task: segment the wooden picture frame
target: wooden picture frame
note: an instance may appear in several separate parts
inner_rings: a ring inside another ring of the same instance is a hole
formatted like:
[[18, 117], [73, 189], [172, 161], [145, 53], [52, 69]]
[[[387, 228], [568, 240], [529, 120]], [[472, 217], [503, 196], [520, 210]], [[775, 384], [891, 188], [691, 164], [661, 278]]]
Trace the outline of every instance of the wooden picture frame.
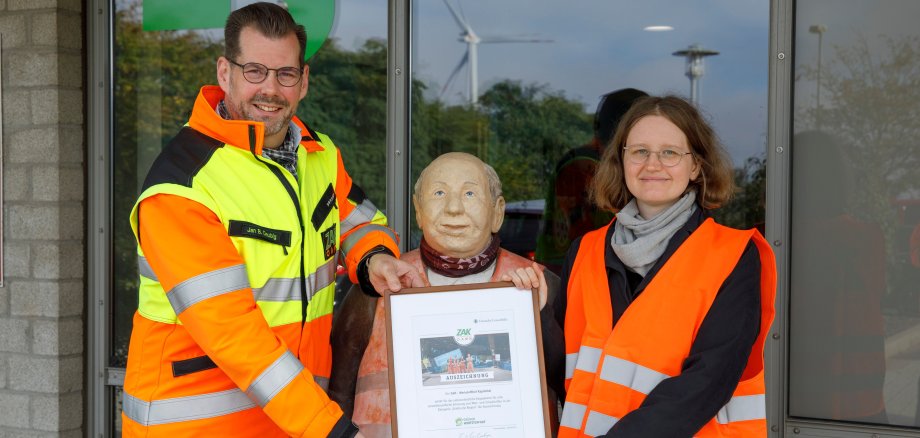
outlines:
[[550, 436], [550, 420], [537, 292], [517, 289], [510, 281], [408, 289], [393, 294], [384, 293], [387, 327], [392, 437], [517, 437]]

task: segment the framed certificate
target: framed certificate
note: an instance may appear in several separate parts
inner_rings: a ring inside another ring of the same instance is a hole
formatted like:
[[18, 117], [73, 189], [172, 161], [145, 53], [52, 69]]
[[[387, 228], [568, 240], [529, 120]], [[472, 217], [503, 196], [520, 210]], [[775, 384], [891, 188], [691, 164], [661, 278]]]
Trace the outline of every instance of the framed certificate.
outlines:
[[385, 294], [388, 337], [391, 424], [394, 437], [436, 437], [465, 438], [550, 436], [549, 415], [537, 294], [518, 289], [509, 282], [452, 286], [407, 289], [395, 294]]

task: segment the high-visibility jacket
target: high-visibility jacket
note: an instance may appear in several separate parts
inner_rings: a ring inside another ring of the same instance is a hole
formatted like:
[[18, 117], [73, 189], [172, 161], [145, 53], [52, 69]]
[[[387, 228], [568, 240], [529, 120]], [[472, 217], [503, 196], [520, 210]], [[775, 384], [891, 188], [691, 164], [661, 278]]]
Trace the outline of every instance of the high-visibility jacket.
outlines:
[[201, 90], [188, 123], [155, 160], [130, 218], [138, 245], [140, 283], [138, 308], [130, 341], [123, 407], [124, 436], [193, 436], [203, 432], [216, 436], [326, 436], [341, 418], [341, 409], [325, 395], [321, 384], [328, 379], [331, 369], [330, 333], [337, 262], [344, 261], [354, 282], [356, 266], [365, 252], [382, 244], [398, 255], [394, 234], [386, 225], [385, 218], [345, 173], [339, 152], [327, 136], [312, 131], [295, 119], [302, 134], [297, 161], [297, 178], [275, 162], [262, 157], [263, 123], [223, 119], [214, 111], [224, 92], [212, 85]]
[[723, 282], [733, 270], [749, 242], [753, 241], [758, 249], [761, 263], [761, 327], [741, 379], [730, 400], [696, 435], [710, 437], [737, 436], [766, 436], [765, 395], [763, 364], [764, 339], [773, 319], [776, 278], [773, 252], [761, 235], [754, 230], [741, 231], [719, 225], [708, 218], [671, 256], [613, 328], [611, 302], [604, 258], [608, 226], [588, 233], [583, 238], [569, 278], [568, 303], [565, 319], [567, 397], [561, 420], [560, 437], [598, 436], [607, 433], [618, 420], [640, 406], [646, 397], [661, 381], [680, 374], [682, 365], [690, 351], [696, 334]]
[[[392, 436], [391, 431], [390, 402], [388, 378], [388, 365], [387, 334], [384, 301], [378, 299], [370, 339], [359, 368], [355, 391], [353, 420], [367, 438], [388, 438]], [[501, 276], [516, 269], [530, 267], [533, 262], [504, 249], [500, 249], [493, 274], [490, 281], [500, 281]], [[422, 262], [419, 250], [413, 250], [402, 255], [401, 259], [413, 265], [422, 273], [427, 273], [427, 268]]]

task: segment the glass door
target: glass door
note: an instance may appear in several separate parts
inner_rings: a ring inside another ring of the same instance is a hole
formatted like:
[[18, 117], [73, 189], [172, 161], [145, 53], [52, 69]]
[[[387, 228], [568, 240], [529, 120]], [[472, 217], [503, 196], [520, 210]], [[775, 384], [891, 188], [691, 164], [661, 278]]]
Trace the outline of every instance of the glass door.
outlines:
[[796, 2], [792, 156], [791, 254], [790, 259], [789, 416], [800, 418], [916, 428], [920, 423], [917, 394], [920, 389], [920, 141], [920, 32], [914, 22], [920, 14], [920, 3], [908, 0], [860, 1], [802, 0]]

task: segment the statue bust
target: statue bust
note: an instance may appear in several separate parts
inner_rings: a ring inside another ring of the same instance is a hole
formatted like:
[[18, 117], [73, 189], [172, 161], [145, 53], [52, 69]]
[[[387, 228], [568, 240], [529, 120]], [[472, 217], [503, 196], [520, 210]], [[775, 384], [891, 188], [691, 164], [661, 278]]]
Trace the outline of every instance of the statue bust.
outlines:
[[[513, 281], [517, 287], [539, 289], [541, 296], [541, 322], [545, 363], [549, 365], [560, 362], [564, 352], [564, 340], [561, 328], [554, 318], [552, 301], [560, 289], [559, 278], [536, 263], [500, 248], [497, 233], [503, 221], [505, 202], [501, 192], [501, 183], [493, 168], [472, 155], [454, 152], [439, 156], [422, 171], [415, 185], [413, 199], [418, 224], [423, 234], [420, 248], [403, 254], [401, 259], [417, 267], [426, 281], [433, 286], [501, 281]], [[329, 394], [357, 424], [364, 435], [370, 438], [391, 436], [388, 381], [388, 365], [385, 314], [382, 302], [353, 286], [335, 319], [332, 330], [333, 366]], [[551, 411], [555, 417], [556, 395], [551, 388], [550, 401]], [[546, 369], [547, 376], [561, 375], [564, 370]]]

